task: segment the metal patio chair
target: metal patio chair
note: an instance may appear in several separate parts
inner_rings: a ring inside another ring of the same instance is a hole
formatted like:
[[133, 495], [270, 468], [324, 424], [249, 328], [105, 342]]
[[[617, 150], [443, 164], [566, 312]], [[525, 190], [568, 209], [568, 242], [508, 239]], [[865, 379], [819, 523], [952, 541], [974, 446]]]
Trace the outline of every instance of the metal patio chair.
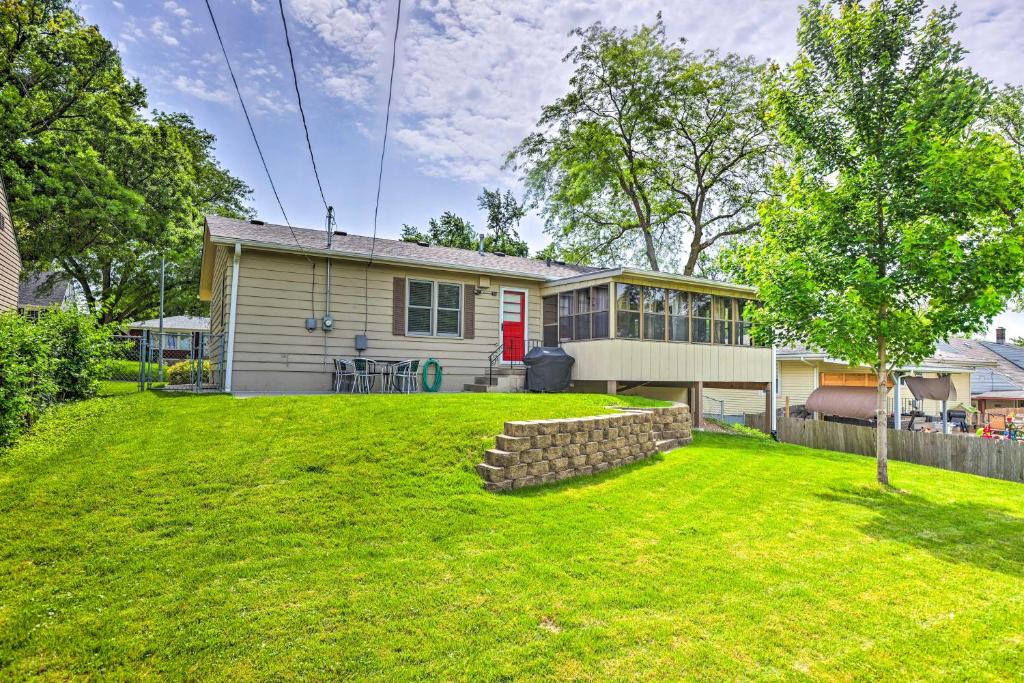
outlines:
[[396, 390], [401, 393], [411, 393], [418, 392], [419, 386], [417, 379], [417, 373], [419, 365], [419, 360], [408, 360], [400, 362], [395, 369], [394, 382]]
[[352, 389], [353, 393], [370, 393], [374, 383], [376, 370], [374, 361], [364, 358], [358, 357], [353, 360], [353, 364], [355, 375]]
[[353, 392], [357, 374], [353, 362], [348, 360], [339, 358], [334, 360], [335, 370], [334, 374], [333, 391], [336, 393], [343, 392]]

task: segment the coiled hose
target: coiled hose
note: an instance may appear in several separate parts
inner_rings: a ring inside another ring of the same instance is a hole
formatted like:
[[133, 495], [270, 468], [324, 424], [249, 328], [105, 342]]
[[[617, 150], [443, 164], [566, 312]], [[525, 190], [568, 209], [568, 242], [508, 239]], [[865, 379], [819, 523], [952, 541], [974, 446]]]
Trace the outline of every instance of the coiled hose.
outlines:
[[[423, 364], [421, 379], [423, 391], [432, 393], [439, 391], [442, 381], [443, 372], [440, 364], [435, 358], [430, 358]], [[428, 382], [428, 371], [432, 366], [434, 370], [433, 380]]]

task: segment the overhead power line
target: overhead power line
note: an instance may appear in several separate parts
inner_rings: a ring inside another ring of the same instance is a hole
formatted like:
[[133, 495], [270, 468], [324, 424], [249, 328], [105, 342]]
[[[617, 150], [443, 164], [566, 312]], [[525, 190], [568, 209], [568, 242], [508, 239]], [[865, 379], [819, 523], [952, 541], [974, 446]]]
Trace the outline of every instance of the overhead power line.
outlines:
[[284, 32], [298, 105], [314, 175], [324, 208], [329, 212], [330, 210], [320, 179], [311, 142], [309, 130], [305, 113], [298, 80], [293, 51], [290, 39], [283, 0], [279, 0], [280, 14]]
[[[211, 21], [233, 84], [260, 159], [276, 201], [286, 224], [291, 229], [292, 227], [282, 203], [267, 162], [257, 136], [249, 113], [236, 78], [209, 0], [205, 0]], [[293, 229], [292, 234], [297, 246], [300, 246]]]
[[398, 40], [402, 5], [402, 0], [398, 0], [393, 34], [392, 51], [385, 121], [379, 165], [373, 223], [373, 229], [370, 254], [364, 275], [364, 335], [368, 326], [368, 271], [373, 262], [375, 250], [382, 183], [383, 169], [386, 151], [392, 101]]

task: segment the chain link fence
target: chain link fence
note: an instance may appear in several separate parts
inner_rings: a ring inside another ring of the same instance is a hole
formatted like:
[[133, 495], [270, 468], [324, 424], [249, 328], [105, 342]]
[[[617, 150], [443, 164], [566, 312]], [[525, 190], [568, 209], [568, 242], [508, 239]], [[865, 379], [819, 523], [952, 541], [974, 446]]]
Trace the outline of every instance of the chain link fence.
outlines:
[[138, 334], [116, 335], [114, 356], [110, 360], [107, 380], [117, 382], [135, 382], [141, 390], [159, 387], [174, 390], [209, 391], [221, 391], [224, 385], [224, 374], [225, 342], [224, 335], [199, 332], [185, 334], [142, 331]]

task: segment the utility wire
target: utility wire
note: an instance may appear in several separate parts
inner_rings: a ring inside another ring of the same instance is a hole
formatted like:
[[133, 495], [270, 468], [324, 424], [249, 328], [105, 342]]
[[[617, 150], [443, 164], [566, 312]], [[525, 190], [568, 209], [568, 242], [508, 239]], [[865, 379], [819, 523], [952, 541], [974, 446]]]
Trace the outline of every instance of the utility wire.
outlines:
[[260, 159], [273, 193], [282, 215], [298, 250], [312, 267], [311, 302], [311, 309], [312, 317], [315, 318], [315, 291], [316, 265], [306, 252], [299, 241], [294, 229], [288, 218], [275, 185], [267, 162], [255, 131], [247, 108], [231, 64], [209, 0], [204, 0], [227, 67], [235, 90]]
[[302, 100], [295, 64], [294, 56], [289, 34], [283, 0], [278, 0], [280, 12], [293, 78], [294, 87], [297, 98], [298, 105], [314, 175], [325, 210], [329, 211], [330, 208], [326, 200], [325, 195], [320, 179], [311, 143], [309, 130]]
[[[247, 108], [231, 64], [209, 0], [205, 0], [209, 15], [232, 81], [256, 148], [276, 201], [287, 225], [291, 230], [292, 228], [275, 185], [267, 162], [255, 131]], [[292, 234], [297, 246], [301, 247], [293, 230]]]
[[368, 269], [372, 266], [375, 249], [382, 182], [383, 169], [387, 143], [392, 99], [400, 21], [402, 0], [398, 0], [393, 36], [392, 53], [386, 110], [385, 124], [379, 165], [373, 223], [373, 231], [369, 259], [364, 276], [364, 335], [368, 326]]

